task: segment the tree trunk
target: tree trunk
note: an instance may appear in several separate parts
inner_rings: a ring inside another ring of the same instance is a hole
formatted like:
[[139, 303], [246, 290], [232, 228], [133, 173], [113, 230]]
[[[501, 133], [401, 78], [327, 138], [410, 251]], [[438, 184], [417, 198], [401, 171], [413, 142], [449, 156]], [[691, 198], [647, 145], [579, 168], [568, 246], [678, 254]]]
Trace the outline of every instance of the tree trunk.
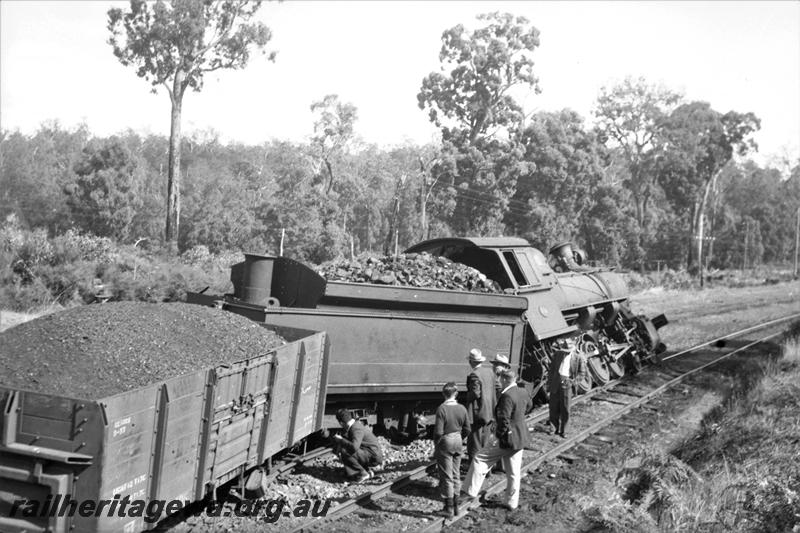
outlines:
[[181, 118], [183, 90], [182, 86], [184, 76], [179, 71], [175, 78], [171, 98], [172, 103], [168, 171], [167, 198], [167, 208], [165, 238], [168, 248], [173, 253], [177, 253], [178, 249], [177, 244], [179, 233], [180, 207], [180, 169], [181, 147]]
[[[711, 208], [711, 214], [709, 218], [708, 233], [713, 236], [716, 232], [716, 222], [717, 210], [719, 202], [719, 197], [717, 185], [717, 179], [718, 173], [716, 173], [712, 181], [712, 190], [713, 194]], [[712, 264], [714, 255], [714, 248], [715, 238], [713, 237], [709, 240], [709, 244], [707, 248], [706, 262], [707, 266]]]
[[390, 223], [389, 231], [386, 238], [384, 242], [384, 255], [389, 255], [393, 243], [392, 242], [395, 238], [395, 234], [398, 221], [399, 205], [399, 194], [396, 192], [394, 203], [392, 211], [392, 215]]
[[420, 200], [420, 211], [421, 233], [422, 240], [426, 240], [428, 238], [427, 219], [427, 215], [426, 211], [428, 194], [428, 187], [427, 178], [423, 175], [423, 184], [421, 189]]
[[697, 234], [696, 232], [697, 228], [697, 218], [699, 210], [699, 205], [698, 201], [695, 201], [693, 208], [689, 231], [690, 235], [690, 238], [687, 255], [687, 261], [686, 265], [687, 271], [691, 271], [692, 266], [694, 261], [694, 250], [696, 246], [692, 245], [693, 239]]
[[712, 176], [712, 179], [708, 180], [704, 189], [704, 193], [699, 207], [698, 216], [697, 254], [698, 269], [700, 278], [700, 287], [704, 287], [703, 254], [704, 230], [704, 214], [708, 196], [714, 179]]

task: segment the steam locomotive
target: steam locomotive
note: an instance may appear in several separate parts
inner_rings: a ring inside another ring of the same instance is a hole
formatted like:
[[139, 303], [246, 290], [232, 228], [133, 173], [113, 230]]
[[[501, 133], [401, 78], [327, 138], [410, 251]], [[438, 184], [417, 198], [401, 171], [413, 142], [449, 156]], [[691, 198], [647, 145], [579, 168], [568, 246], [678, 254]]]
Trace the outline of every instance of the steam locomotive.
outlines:
[[263, 323], [327, 332], [331, 344], [327, 383], [326, 416], [343, 406], [360, 412], [379, 426], [416, 433], [440, 399], [441, 386], [447, 381], [464, 379], [468, 369], [464, 356], [475, 346], [487, 353], [505, 353], [531, 396], [540, 403], [547, 400], [545, 383], [554, 346], [567, 340], [575, 345], [578, 354], [586, 360], [590, 377], [577, 385], [580, 393], [656, 360], [665, 347], [657, 331], [668, 322], [663, 314], [651, 319], [630, 311], [628, 289], [621, 275], [611, 270], [585, 266], [585, 254], [567, 242], [552, 247], [549, 258], [521, 238], [441, 238], [421, 242], [405, 250], [407, 254], [424, 252], [473, 267], [500, 286], [502, 293], [494, 294], [412, 287], [328, 281], [306, 265], [288, 258], [246, 254], [244, 262], [233, 265], [231, 275], [235, 293], [219, 296], [189, 293], [188, 302], [223, 308]]

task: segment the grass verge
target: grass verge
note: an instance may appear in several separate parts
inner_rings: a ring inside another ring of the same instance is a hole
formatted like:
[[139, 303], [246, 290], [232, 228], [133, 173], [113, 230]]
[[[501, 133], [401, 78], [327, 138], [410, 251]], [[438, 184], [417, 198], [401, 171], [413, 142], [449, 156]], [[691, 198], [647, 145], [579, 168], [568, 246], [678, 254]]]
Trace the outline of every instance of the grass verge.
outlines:
[[669, 454], [650, 443], [637, 449], [635, 466], [620, 470], [613, 485], [608, 487], [606, 500], [594, 498], [584, 501], [581, 531], [643, 532], [648, 531], [733, 531], [774, 532], [800, 532], [800, 373], [800, 323], [781, 341], [782, 355], [780, 359], [761, 364], [755, 384], [733, 392], [727, 402], [707, 415], [699, 432]]

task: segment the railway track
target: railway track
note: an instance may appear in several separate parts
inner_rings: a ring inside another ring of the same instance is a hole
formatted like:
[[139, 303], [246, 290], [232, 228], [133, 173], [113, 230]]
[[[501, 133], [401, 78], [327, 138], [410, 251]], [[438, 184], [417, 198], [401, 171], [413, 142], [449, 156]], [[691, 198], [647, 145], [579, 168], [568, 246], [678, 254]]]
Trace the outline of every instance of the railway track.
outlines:
[[[567, 452], [579, 445], [583, 450], [600, 451], [620, 437], [608, 428], [615, 424], [631, 428], [636, 422], [625, 421], [625, 416], [638, 408], [647, 409], [649, 402], [688, 377], [741, 352], [780, 334], [782, 330], [771, 333], [755, 341], [736, 345], [730, 341], [750, 333], [776, 327], [800, 318], [800, 314], [795, 314], [742, 329], [701, 343], [682, 351], [670, 354], [662, 358], [662, 365], [647, 368], [635, 376], [612, 381], [574, 399], [573, 406], [587, 406], [582, 413], [575, 412], [571, 419], [572, 435], [565, 439], [543, 435], [536, 426], [547, 419], [546, 405], [531, 413], [527, 419], [532, 443], [526, 450], [523, 462], [523, 474], [536, 468], [548, 461], [560, 457], [569, 459]], [[371, 486], [369, 490], [334, 507], [326, 516], [314, 518], [295, 525], [291, 531], [296, 532], [328, 531], [357, 529], [359, 524], [343, 523], [356, 509], [361, 519], [370, 520], [382, 515], [403, 514], [401, 528], [386, 519], [385, 530], [401, 529], [406, 530], [437, 531], [457, 523], [488, 498], [505, 489], [505, 475], [500, 479], [488, 477], [479, 498], [462, 505], [461, 514], [451, 519], [434, 516], [441, 504], [439, 499], [431, 500], [431, 494], [436, 494], [430, 483], [419, 485], [429, 476], [435, 477], [435, 463], [429, 462], [379, 485]], [[402, 511], [409, 496], [429, 501], [429, 510]]]

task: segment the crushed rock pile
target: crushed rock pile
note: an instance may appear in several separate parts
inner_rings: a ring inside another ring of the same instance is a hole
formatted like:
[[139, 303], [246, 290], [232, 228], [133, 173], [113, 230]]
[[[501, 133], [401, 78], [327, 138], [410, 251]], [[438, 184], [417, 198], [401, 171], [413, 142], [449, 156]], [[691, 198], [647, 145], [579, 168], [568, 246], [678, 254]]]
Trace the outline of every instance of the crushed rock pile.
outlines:
[[435, 257], [427, 253], [418, 253], [400, 254], [396, 257], [392, 256], [377, 257], [363, 254], [351, 260], [341, 260], [323, 264], [318, 268], [318, 273], [330, 281], [339, 281], [432, 288], [477, 292], [502, 293], [500, 285], [477, 270], [464, 264], [454, 262], [444, 257]]
[[265, 354], [286, 342], [282, 337], [245, 317], [221, 310], [183, 303], [164, 303], [118, 302], [98, 305], [88, 305], [44, 316], [19, 325], [0, 333], [0, 385], [77, 398], [97, 399], [128, 391], [156, 382], [226, 362], [235, 362]]

